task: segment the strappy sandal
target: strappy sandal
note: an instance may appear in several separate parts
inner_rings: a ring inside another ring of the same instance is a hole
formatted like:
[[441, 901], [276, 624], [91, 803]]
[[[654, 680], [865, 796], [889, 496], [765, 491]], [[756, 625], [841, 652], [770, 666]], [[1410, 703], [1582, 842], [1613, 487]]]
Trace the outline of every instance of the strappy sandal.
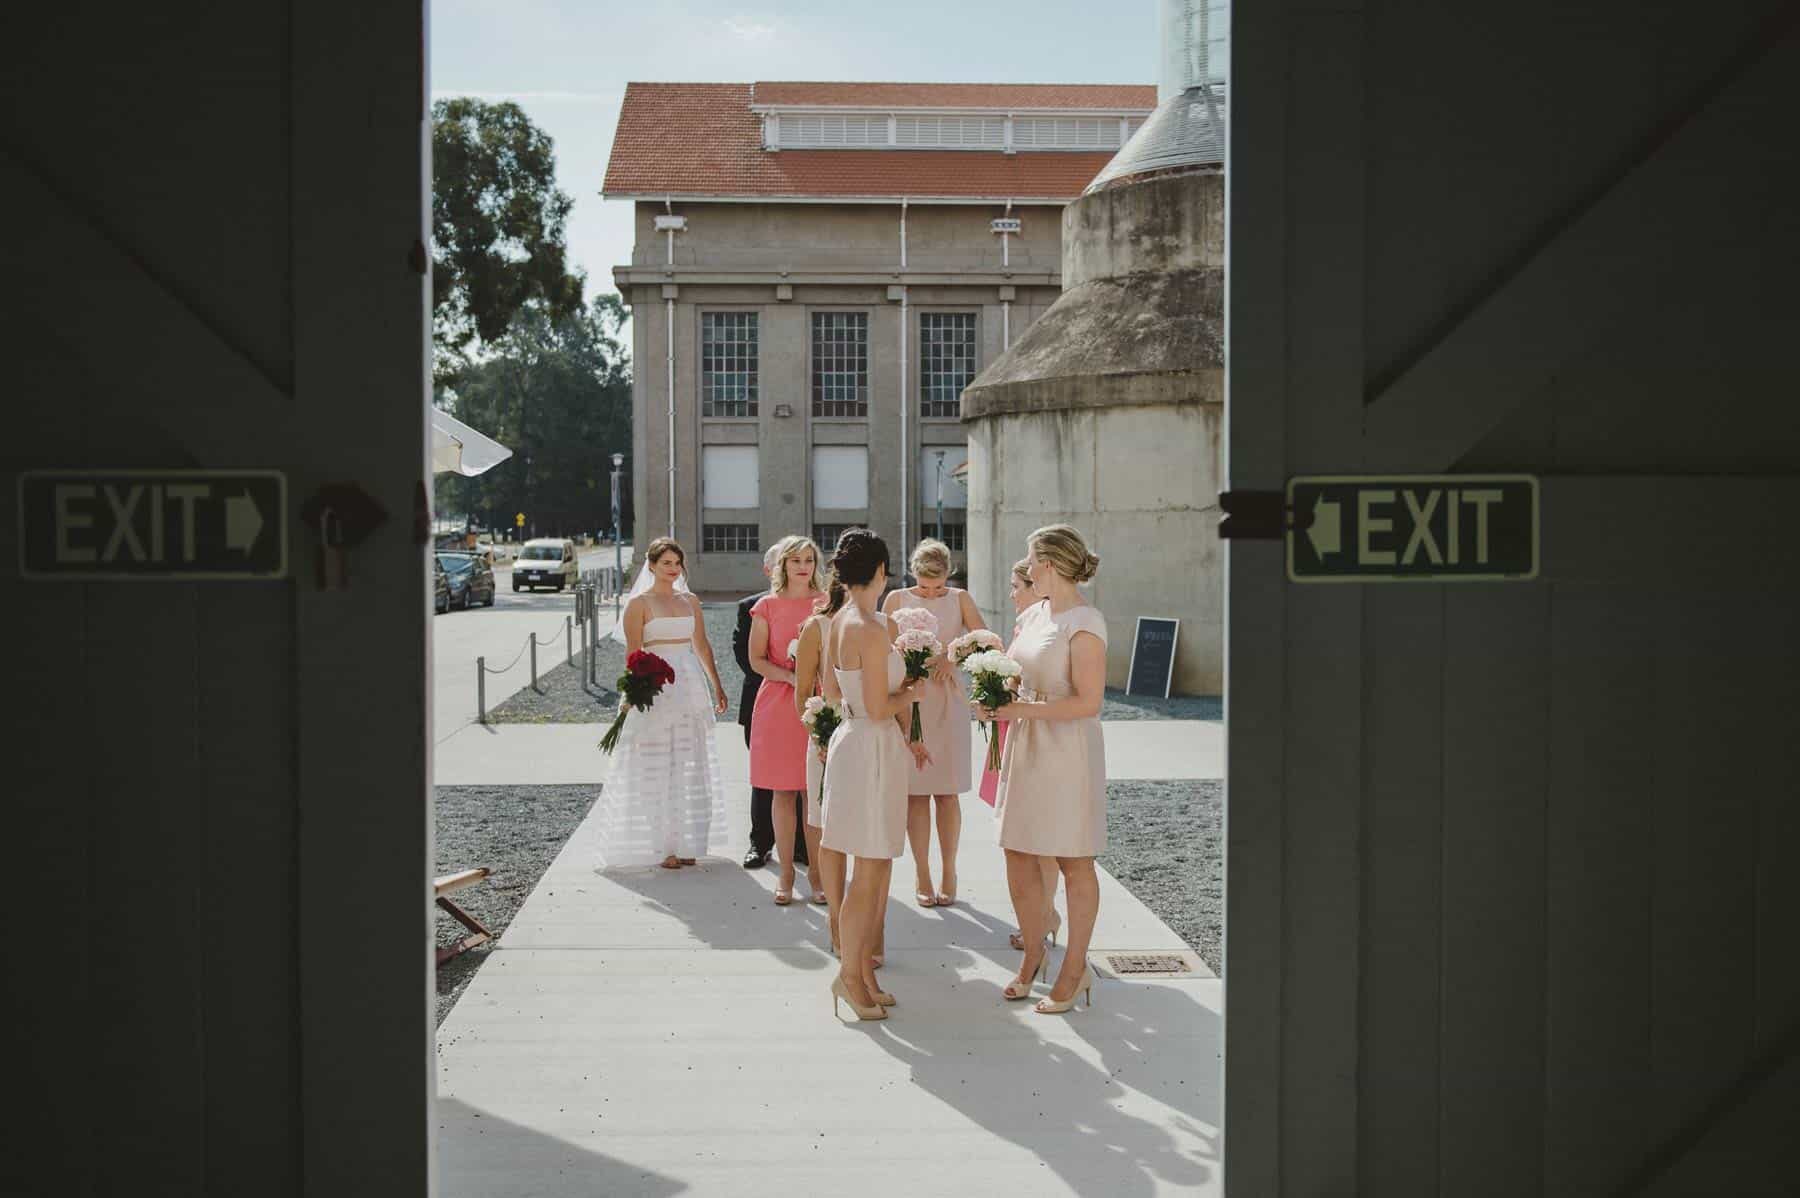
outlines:
[[775, 904], [784, 906], [789, 905], [792, 901], [792, 896], [791, 889], [778, 888], [774, 892], [774, 900]]

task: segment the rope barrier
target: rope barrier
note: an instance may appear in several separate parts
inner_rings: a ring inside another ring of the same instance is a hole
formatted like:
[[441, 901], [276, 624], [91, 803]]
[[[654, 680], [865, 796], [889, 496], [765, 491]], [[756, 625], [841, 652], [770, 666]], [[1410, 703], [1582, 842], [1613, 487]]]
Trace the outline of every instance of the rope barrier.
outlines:
[[529, 634], [526, 643], [508, 666], [498, 669], [482, 665], [482, 669], [491, 674], [502, 674], [515, 667], [534, 641], [540, 646], [551, 643], [549, 639], [539, 639], [539, 635], [534, 632]]

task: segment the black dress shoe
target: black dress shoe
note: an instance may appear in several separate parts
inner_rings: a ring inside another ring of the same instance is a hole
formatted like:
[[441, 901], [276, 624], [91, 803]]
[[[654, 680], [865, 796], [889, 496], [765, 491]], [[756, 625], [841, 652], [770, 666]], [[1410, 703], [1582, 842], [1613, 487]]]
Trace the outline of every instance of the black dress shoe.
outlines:
[[765, 866], [769, 856], [769, 850], [759, 850], [753, 847], [747, 853], [742, 862], [744, 869], [757, 869]]

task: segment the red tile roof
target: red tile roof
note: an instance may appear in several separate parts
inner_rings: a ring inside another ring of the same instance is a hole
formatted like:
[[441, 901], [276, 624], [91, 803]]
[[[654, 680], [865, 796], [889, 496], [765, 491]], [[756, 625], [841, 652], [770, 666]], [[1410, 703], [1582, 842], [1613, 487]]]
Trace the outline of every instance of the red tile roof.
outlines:
[[848, 107], [997, 109], [1001, 108], [1075, 110], [1153, 109], [1156, 104], [1156, 87], [1145, 85], [861, 83], [829, 82], [759, 82], [753, 85], [753, 103], [760, 105], [819, 105]]
[[[1014, 98], [1002, 102], [1019, 108], [1154, 107], [1154, 88], [1044, 85], [750, 84], [630, 83], [627, 88], [603, 186], [604, 195], [832, 198], [915, 197], [1072, 200], [1113, 157], [1111, 152], [1042, 152], [1011, 155], [988, 151], [802, 150], [764, 151], [760, 117], [750, 110], [753, 88], [757, 102], [768, 102], [768, 93], [834, 97], [780, 102], [897, 105], [894, 94], [951, 96], [932, 106], [979, 107], [998, 92], [1030, 92], [1033, 103]], [[1115, 99], [1125, 93], [1140, 99], [1121, 105]], [[878, 101], [866, 97], [877, 91], [889, 98]]]

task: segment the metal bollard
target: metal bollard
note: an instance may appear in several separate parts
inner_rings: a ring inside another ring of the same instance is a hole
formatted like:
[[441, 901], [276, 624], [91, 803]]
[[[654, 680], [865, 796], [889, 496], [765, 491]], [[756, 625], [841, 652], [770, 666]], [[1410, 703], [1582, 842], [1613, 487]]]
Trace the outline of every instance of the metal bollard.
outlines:
[[477, 661], [478, 673], [477, 680], [478, 702], [478, 722], [486, 725], [485, 690], [485, 657], [478, 656]]
[[540, 693], [538, 685], [537, 652], [537, 641], [535, 632], [529, 634], [530, 680], [530, 685], [533, 690]]
[[574, 662], [573, 647], [573, 623], [571, 618], [565, 616], [565, 644], [566, 664], [573, 666]]

